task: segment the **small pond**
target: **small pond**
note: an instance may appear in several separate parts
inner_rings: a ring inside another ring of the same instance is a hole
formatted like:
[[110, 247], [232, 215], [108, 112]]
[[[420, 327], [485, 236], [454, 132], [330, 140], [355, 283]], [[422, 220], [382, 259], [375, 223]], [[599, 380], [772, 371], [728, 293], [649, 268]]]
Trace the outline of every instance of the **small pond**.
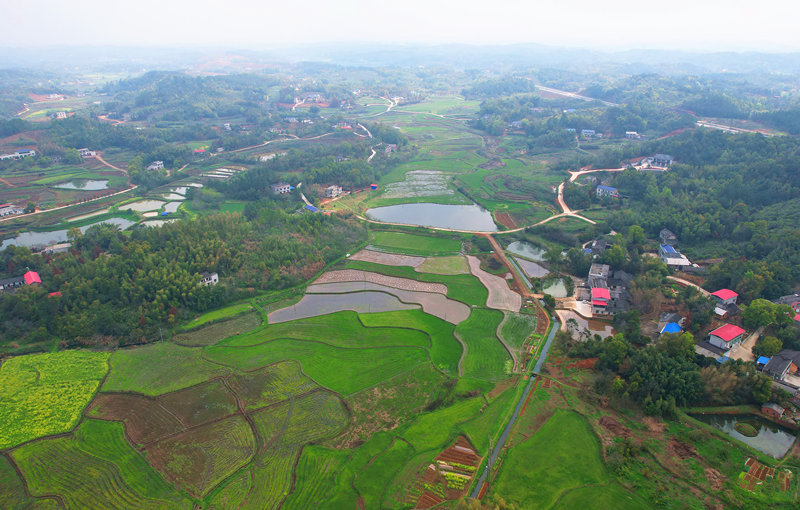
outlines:
[[591, 319], [587, 319], [572, 311], [560, 311], [558, 314], [565, 318], [565, 321], [568, 329], [574, 330], [576, 329], [569, 324], [573, 319], [577, 324], [577, 332], [582, 333], [586, 330], [588, 330], [592, 336], [596, 334], [602, 338], [606, 338], [615, 334], [616, 332], [612, 325], [602, 321]]
[[563, 278], [554, 278], [546, 281], [543, 286], [543, 292], [557, 298], [567, 297], [567, 289], [566, 284]]
[[520, 258], [514, 257], [514, 259], [524, 272], [529, 278], [540, 278], [545, 276], [549, 274], [549, 270], [542, 266], [534, 262]]
[[475, 204], [471, 205], [448, 205], [429, 203], [418, 203], [414, 204], [405, 204], [373, 208], [367, 211], [367, 215], [370, 219], [386, 222], [473, 231], [497, 231], [497, 227], [494, 222], [490, 212]]
[[[794, 434], [790, 431], [756, 415], [748, 414], [692, 414], [690, 416], [721, 430], [732, 437], [762, 452], [775, 458], [782, 458], [792, 446], [795, 440]], [[759, 433], [754, 437], [747, 437], [735, 430], [734, 425], [740, 421], [750, 423]]]
[[165, 193], [161, 195], [164, 199], [169, 200], [185, 200], [185, 196], [177, 193]]
[[54, 188], [87, 191], [93, 191], [107, 189], [109, 180], [94, 180], [76, 179], [68, 182], [60, 183], [53, 185]]
[[164, 202], [157, 200], [142, 200], [124, 205], [118, 207], [119, 210], [132, 210], [142, 212], [156, 210], [160, 209], [164, 204]]
[[546, 249], [540, 247], [526, 241], [515, 241], [508, 245], [507, 250], [512, 253], [538, 262], [544, 261], [544, 254], [546, 253]]
[[109, 212], [109, 208], [105, 208], [93, 212], [80, 215], [69, 218], [66, 220], [71, 222], [80, 220], [96, 216]]
[[175, 201], [177, 202], [171, 202], [167, 203], [164, 207], [164, 211], [169, 213], [173, 213], [177, 212], [178, 209], [182, 202]]
[[169, 190], [172, 193], [181, 194], [179, 195], [184, 195], [188, 192], [189, 186], [180, 186], [178, 187], [174, 187]]
[[[24, 232], [13, 238], [4, 240], [0, 246], [0, 250], [12, 245], [29, 247], [43, 247], [49, 244], [63, 242], [67, 242], [67, 229], [48, 232]], [[104, 223], [117, 225], [120, 229], [124, 229], [134, 224], [135, 222], [122, 218], [111, 218], [89, 225], [79, 227], [80, 231], [84, 232], [93, 225]]]

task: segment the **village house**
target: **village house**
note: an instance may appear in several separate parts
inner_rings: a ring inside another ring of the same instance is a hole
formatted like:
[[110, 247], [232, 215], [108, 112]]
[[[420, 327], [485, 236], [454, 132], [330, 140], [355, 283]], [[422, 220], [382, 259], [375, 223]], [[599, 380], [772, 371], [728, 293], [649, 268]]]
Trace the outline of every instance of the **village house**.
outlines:
[[62, 243], [57, 243], [49, 245], [42, 249], [41, 254], [55, 254], [67, 252], [71, 246], [71, 243], [67, 242]]
[[397, 149], [397, 145], [395, 144], [386, 144], [385, 150], [385, 154], [389, 154], [396, 151]]
[[32, 157], [36, 155], [36, 151], [31, 149], [22, 149], [12, 153], [4, 154], [0, 155], [0, 160], [19, 160], [23, 159], [27, 157]]
[[790, 294], [792, 295], [783, 296], [774, 301], [777, 304], [790, 306], [794, 312], [794, 317], [795, 324], [800, 325], [800, 294]]
[[762, 413], [775, 419], [781, 419], [786, 409], [775, 403], [764, 403], [761, 409]]
[[771, 357], [764, 367], [763, 372], [776, 380], [788, 382], [791, 385], [796, 387], [800, 386], [800, 351], [790, 350], [783, 350]]
[[214, 272], [200, 272], [201, 279], [200, 280], [200, 284], [207, 286], [212, 285], [216, 285], [219, 280], [218, 273]]
[[286, 183], [278, 183], [270, 186], [273, 193], [280, 194], [284, 194], [288, 193], [292, 190], [292, 186]]
[[326, 188], [325, 189], [325, 197], [328, 198], [334, 198], [339, 196], [342, 192], [342, 187], [336, 185], [332, 185]]
[[81, 149], [77, 149], [77, 150], [81, 156], [85, 158], [89, 157], [93, 157], [97, 155], [96, 151], [92, 151], [87, 148], [79, 148]]
[[729, 289], [721, 289], [711, 294], [711, 297], [716, 301], [714, 312], [718, 317], [725, 317], [739, 313], [739, 308], [736, 303], [739, 294]]
[[164, 169], [164, 162], [162, 161], [153, 161], [147, 166], [147, 170], [151, 171], [160, 170]]
[[659, 247], [659, 258], [669, 267], [678, 269], [691, 266], [691, 262], [673, 246], [666, 244], [661, 244]]
[[0, 204], [0, 217], [22, 214], [23, 210], [15, 205], [8, 203], [4, 204]]
[[29, 270], [21, 276], [4, 279], [0, 280], [0, 292], [11, 292], [23, 285], [41, 285], [41, 280], [37, 272]]
[[729, 350], [743, 341], [747, 332], [740, 327], [732, 324], [726, 324], [719, 327], [709, 333], [708, 342], [712, 345], [725, 351]]
[[581, 134], [584, 138], [591, 138], [595, 136], [596, 135], [596, 131], [592, 129], [582, 129]]
[[670, 166], [674, 161], [673, 157], [669, 155], [663, 154], [657, 154], [652, 157], [651, 161], [652, 165], [665, 168]]
[[676, 235], [671, 231], [665, 228], [660, 231], [659, 236], [660, 243], [664, 245], [676, 246], [678, 243], [678, 239]]
[[617, 189], [615, 188], [603, 185], [598, 185], [596, 189], [596, 196], [601, 197], [607, 196], [614, 198], [619, 198], [619, 194]]
[[641, 135], [638, 132], [634, 131], [626, 131], [625, 136], [626, 139], [634, 140], [638, 140], [641, 139]]
[[629, 310], [631, 299], [627, 289], [633, 277], [623, 271], [611, 272], [609, 265], [594, 263], [589, 268], [588, 283], [590, 290], [590, 299], [593, 315], [611, 315], [620, 311]]
[[56, 120], [66, 119], [67, 117], [67, 112], [65, 111], [58, 111], [60, 112], [56, 112], [55, 117]]

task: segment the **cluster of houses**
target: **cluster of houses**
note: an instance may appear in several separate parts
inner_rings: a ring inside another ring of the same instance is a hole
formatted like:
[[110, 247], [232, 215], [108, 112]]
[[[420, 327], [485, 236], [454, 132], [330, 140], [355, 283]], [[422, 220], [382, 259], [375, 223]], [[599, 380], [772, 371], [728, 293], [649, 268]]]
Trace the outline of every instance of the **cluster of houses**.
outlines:
[[24, 210], [19, 207], [9, 203], [0, 204], [0, 217], [22, 214]]
[[340, 186], [334, 185], [333, 185], [326, 187], [324, 193], [326, 198], [335, 198], [339, 196], [343, 191], [342, 187]]
[[632, 275], [620, 270], [611, 272], [609, 265], [605, 264], [593, 263], [590, 268], [587, 281], [590, 294], [592, 314], [603, 316], [612, 315], [618, 312], [630, 310], [631, 298], [628, 288], [633, 279]]
[[93, 157], [97, 155], [96, 151], [89, 150], [88, 148], [79, 148], [81, 149], [77, 149], [78, 153], [84, 158]]
[[12, 153], [0, 154], [0, 161], [9, 160], [20, 160], [25, 158], [30, 157], [36, 156], [36, 151], [32, 149], [21, 149]]
[[677, 236], [671, 231], [665, 228], [660, 231], [659, 236], [659, 247], [658, 256], [664, 264], [673, 269], [686, 269], [693, 266], [690, 260], [678, 250], [677, 246], [678, 242]]

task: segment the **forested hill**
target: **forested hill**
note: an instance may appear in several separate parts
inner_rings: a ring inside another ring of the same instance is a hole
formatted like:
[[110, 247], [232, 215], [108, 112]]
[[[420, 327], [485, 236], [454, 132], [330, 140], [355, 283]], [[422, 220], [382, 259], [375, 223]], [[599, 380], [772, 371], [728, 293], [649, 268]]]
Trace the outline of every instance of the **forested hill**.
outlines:
[[[19, 276], [28, 268], [39, 273], [43, 287], [24, 287], [15, 292], [0, 295], [0, 336], [24, 344], [57, 338], [67, 345], [110, 345], [136, 343], [155, 338], [160, 325], [172, 325], [197, 313], [249, 294], [246, 289], [281, 289], [301, 283], [366, 238], [366, 229], [355, 220], [318, 214], [290, 214], [277, 209], [250, 207], [248, 217], [227, 213], [169, 224], [158, 228], [138, 227], [128, 235], [107, 224], [92, 227], [83, 235], [73, 231], [74, 244], [70, 252], [52, 256], [33, 254], [26, 248], [11, 247], [0, 253], [0, 278]], [[200, 286], [198, 272], [218, 272], [224, 284], [214, 287]], [[61, 291], [61, 297], [47, 297], [49, 292]]]
[[759, 135], [730, 135], [717, 131], [699, 129], [652, 144], [651, 150], [673, 155], [678, 162], [663, 174], [645, 173], [629, 170], [615, 178], [614, 183], [626, 197], [627, 208], [613, 212], [607, 221], [617, 230], [638, 223], [653, 237], [663, 228], [668, 228], [679, 236], [683, 248], [692, 258], [725, 257], [730, 259], [711, 271], [708, 284], [716, 288], [728, 287], [736, 290], [747, 299], [762, 297], [772, 298], [787, 293], [800, 282], [800, 232], [795, 211], [800, 203], [800, 141], [787, 137], [766, 137]]

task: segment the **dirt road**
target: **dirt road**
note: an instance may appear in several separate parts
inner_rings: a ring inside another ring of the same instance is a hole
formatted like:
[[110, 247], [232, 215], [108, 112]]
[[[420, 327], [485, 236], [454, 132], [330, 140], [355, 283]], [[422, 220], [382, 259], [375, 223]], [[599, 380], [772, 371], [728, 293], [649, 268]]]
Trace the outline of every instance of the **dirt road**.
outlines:
[[667, 276], [667, 279], [674, 281], [680, 285], [685, 286], [690, 286], [694, 287], [700, 291], [706, 297], [710, 296], [710, 293], [701, 287], [694, 283], [690, 281], [680, 278], [672, 276]]

